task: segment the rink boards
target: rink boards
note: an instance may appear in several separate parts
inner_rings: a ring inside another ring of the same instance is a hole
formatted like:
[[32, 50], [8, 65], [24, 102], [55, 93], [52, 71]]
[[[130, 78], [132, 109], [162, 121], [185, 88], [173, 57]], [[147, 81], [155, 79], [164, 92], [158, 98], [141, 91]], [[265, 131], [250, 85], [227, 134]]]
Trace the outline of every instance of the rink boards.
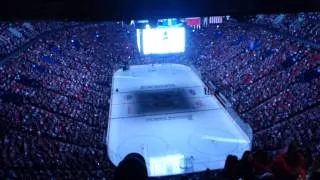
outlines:
[[108, 153], [110, 159], [116, 166], [124, 156], [132, 152], [137, 152], [143, 155], [147, 163], [148, 173], [150, 176], [154, 176], [178, 174], [186, 172], [204, 171], [208, 168], [212, 169], [223, 168], [225, 159], [228, 154], [233, 154], [240, 157], [244, 151], [250, 149], [250, 140], [219, 102], [214, 96], [204, 94], [204, 85], [200, 78], [188, 66], [173, 64], [158, 64], [154, 65], [149, 65], [131, 66], [129, 70], [125, 71], [119, 70], [114, 74], [113, 79], [107, 141]]

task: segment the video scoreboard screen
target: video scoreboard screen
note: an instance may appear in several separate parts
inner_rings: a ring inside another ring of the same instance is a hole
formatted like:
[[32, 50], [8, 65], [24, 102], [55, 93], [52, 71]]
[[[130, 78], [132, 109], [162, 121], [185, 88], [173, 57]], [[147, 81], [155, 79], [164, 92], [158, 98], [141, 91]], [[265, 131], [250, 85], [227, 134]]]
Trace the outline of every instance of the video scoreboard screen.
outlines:
[[185, 50], [185, 28], [183, 27], [169, 27], [167, 28], [153, 28], [155, 29], [148, 28], [141, 30], [142, 29], [137, 29], [137, 40], [138, 46], [140, 53], [142, 50], [143, 54], [160, 54], [177, 53], [184, 52]]

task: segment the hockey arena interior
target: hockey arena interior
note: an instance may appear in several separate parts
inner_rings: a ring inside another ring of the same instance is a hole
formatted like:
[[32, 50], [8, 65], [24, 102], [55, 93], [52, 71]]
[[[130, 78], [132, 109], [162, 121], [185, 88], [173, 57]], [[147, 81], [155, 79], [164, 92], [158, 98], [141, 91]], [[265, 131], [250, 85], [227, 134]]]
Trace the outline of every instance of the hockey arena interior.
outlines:
[[241, 21], [231, 16], [216, 16], [161, 19], [156, 21], [142, 20], [97, 22], [47, 21], [22, 21], [0, 22], [0, 179], [173, 179], [207, 180], [216, 179], [315, 179], [320, 179], [320, 22], [320, 12], [305, 12], [293, 14], [253, 15]]

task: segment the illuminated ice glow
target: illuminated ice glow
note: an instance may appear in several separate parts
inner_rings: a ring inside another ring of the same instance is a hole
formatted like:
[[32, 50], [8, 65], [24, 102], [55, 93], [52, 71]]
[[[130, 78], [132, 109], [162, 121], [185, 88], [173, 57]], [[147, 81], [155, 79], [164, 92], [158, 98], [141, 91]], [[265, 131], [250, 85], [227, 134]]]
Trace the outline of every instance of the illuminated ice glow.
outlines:
[[242, 139], [238, 139], [224, 138], [219, 137], [207, 136], [203, 136], [203, 139], [211, 140], [213, 141], [217, 141], [229, 143], [242, 143], [246, 144], [251, 143], [247, 141]]
[[[131, 66], [127, 71], [119, 70], [114, 73], [112, 83], [112, 88], [107, 140], [108, 154], [111, 161], [116, 165], [129, 153], [136, 152], [144, 156], [147, 166], [149, 176], [156, 176], [178, 174], [189, 172], [205, 171], [207, 168], [214, 169], [223, 168], [225, 160], [228, 154], [234, 154], [240, 158], [244, 151], [250, 149], [251, 143], [248, 137], [237, 124], [214, 96], [205, 95], [202, 80], [188, 67], [183, 65], [173, 64], [155, 64], [153, 65], [143, 65]], [[141, 101], [145, 101], [151, 97], [156, 97], [156, 101], [149, 102], [141, 105]], [[189, 105], [187, 106], [178, 103], [182, 101]], [[169, 108], [167, 108], [165, 103], [169, 103]], [[118, 89], [117, 93], [114, 89]]]
[[172, 155], [156, 157], [151, 157], [149, 161], [150, 166], [150, 170], [153, 174], [155, 176], [166, 174], [168, 174], [168, 172], [171, 174], [178, 174], [183, 173], [182, 167], [184, 166], [184, 156], [180, 154], [175, 154], [177, 155]]
[[140, 29], [138, 29], [136, 30], [137, 38], [137, 44], [139, 52], [141, 52], [140, 39]]
[[143, 29], [142, 33], [143, 53], [146, 54], [158, 54], [175, 53], [184, 52], [185, 50], [185, 29], [182, 27], [178, 27], [174, 28], [169, 28]]

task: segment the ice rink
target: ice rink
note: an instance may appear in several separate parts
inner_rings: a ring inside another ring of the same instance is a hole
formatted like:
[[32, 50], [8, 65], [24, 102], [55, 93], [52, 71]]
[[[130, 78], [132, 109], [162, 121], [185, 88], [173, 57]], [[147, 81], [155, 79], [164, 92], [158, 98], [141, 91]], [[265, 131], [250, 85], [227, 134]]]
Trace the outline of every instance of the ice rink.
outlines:
[[211, 95], [205, 95], [204, 90], [204, 85], [200, 78], [187, 66], [176, 64], [156, 64], [154, 65], [143, 65], [131, 66], [128, 71], [119, 70], [113, 75], [112, 94], [111, 99], [107, 140], [108, 154], [111, 161], [116, 165], [128, 154], [132, 152], [137, 152], [144, 156], [147, 164], [148, 172], [149, 176], [157, 176], [177, 174], [188, 172], [204, 171], [208, 168], [212, 169], [223, 168], [225, 159], [228, 154], [233, 154], [240, 157], [244, 151], [250, 149], [250, 140], [216, 98]]

